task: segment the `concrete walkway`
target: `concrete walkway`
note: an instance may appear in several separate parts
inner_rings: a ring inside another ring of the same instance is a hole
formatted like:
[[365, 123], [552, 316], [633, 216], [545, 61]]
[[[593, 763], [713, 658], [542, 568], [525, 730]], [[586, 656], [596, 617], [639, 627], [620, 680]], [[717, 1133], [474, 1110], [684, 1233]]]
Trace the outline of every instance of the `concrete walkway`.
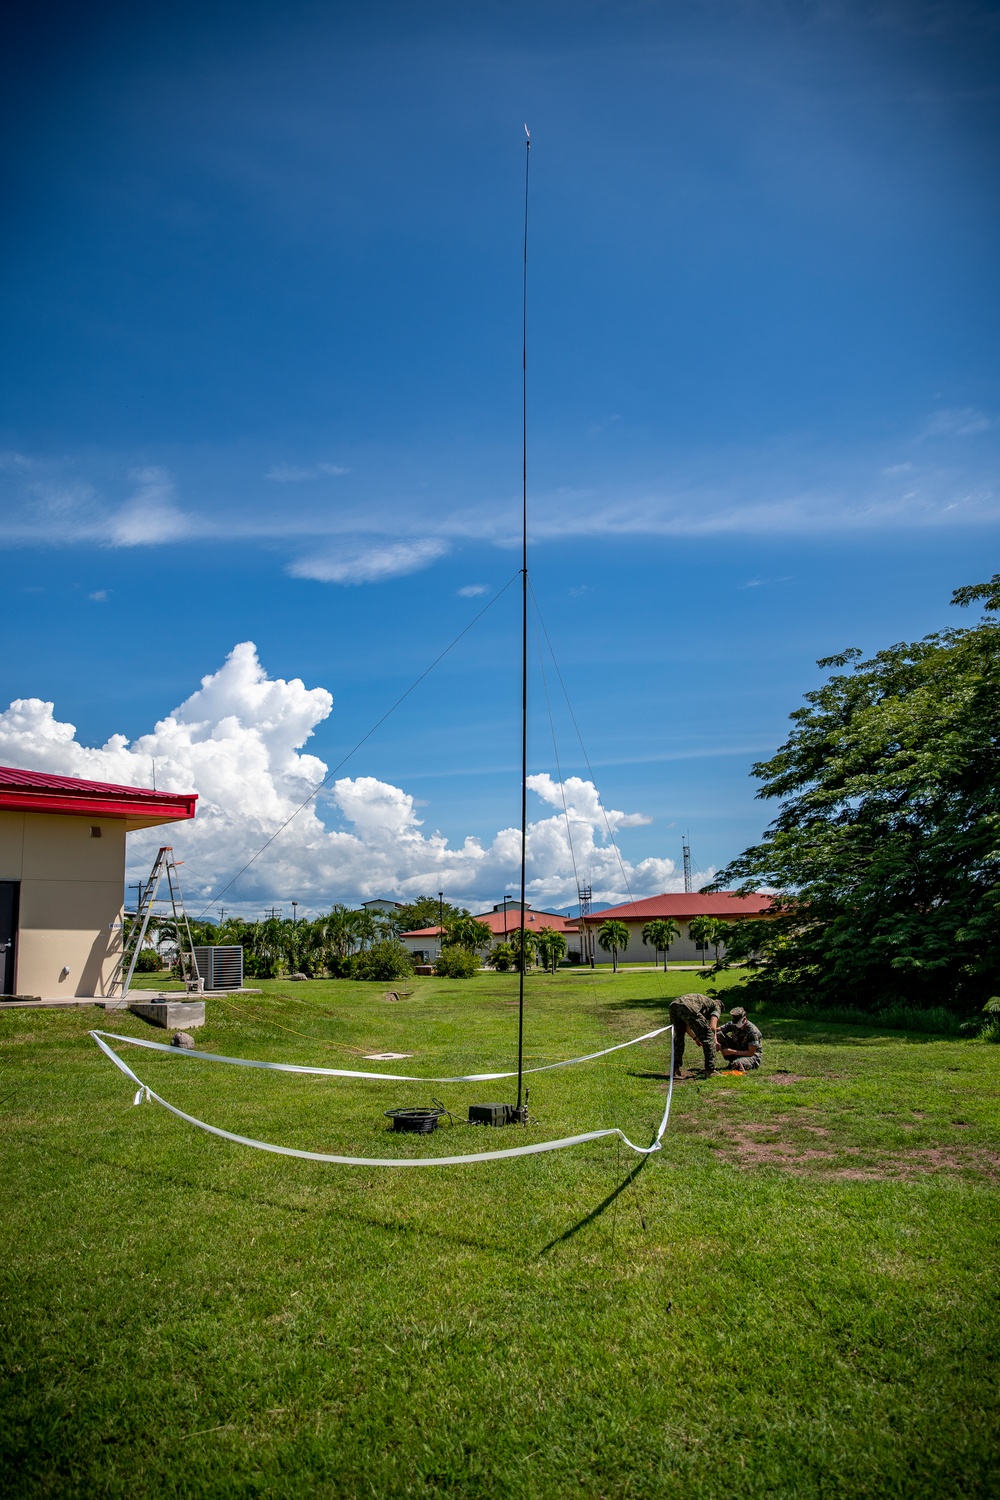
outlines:
[[[183, 1002], [190, 998], [185, 991], [153, 991], [152, 990], [131, 990], [127, 997], [104, 998], [100, 997], [0, 998], [0, 1010], [19, 1008], [71, 1008], [91, 1006], [105, 1010], [127, 1010], [132, 1003], [146, 1003], [160, 1001]], [[262, 991], [255, 989], [205, 991], [197, 994], [196, 999], [221, 998], [238, 995], [260, 995]]]

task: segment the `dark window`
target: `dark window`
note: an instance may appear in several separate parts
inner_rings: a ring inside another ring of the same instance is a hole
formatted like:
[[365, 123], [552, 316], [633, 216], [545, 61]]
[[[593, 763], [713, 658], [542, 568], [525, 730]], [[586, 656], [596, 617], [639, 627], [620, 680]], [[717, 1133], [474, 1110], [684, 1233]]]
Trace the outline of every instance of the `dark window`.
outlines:
[[102, 831], [100, 827], [93, 824], [90, 829], [90, 836], [93, 838], [100, 838], [102, 835]]

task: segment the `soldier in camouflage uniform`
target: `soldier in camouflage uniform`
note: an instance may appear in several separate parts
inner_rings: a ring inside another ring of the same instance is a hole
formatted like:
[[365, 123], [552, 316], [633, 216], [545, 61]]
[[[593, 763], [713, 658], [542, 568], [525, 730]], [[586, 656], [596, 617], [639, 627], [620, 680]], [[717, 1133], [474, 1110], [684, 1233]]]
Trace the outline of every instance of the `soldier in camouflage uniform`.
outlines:
[[746, 1010], [737, 1006], [731, 1009], [731, 1021], [717, 1030], [716, 1045], [725, 1060], [728, 1070], [744, 1072], [762, 1067], [762, 1035], [758, 1028], [748, 1020]]
[[705, 1076], [710, 1076], [716, 1071], [716, 1029], [723, 1009], [717, 999], [696, 993], [681, 996], [670, 1004], [670, 1014], [673, 1027], [673, 1070], [675, 1078], [680, 1076], [686, 1035], [700, 1044], [703, 1052]]

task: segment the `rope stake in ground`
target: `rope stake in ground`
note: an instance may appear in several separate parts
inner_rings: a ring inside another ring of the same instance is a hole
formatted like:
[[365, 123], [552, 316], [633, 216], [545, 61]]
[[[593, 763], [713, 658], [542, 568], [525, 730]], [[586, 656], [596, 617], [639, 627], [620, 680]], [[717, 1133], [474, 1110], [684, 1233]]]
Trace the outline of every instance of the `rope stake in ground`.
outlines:
[[[516, 1070], [449, 1077], [425, 1077], [340, 1069], [235, 1058], [156, 1042], [151, 1040], [94, 1030], [90, 1033], [99, 1044], [102, 1036], [114, 1041], [167, 1053], [174, 1057], [183, 1057], [245, 1067], [310, 1075], [422, 1083], [457, 1083], [495, 1081], [517, 1076]], [[673, 1028], [666, 1025], [641, 1036], [588, 1055], [523, 1070], [524, 1073], [538, 1073], [590, 1061], [654, 1038]]]
[[254, 1149], [305, 1160], [348, 1166], [396, 1168], [452, 1166], [526, 1156], [560, 1150], [607, 1137], [617, 1137], [638, 1155], [647, 1156], [662, 1149], [662, 1138], [668, 1125], [672, 1099], [673, 1079], [673, 1038], [671, 1030], [671, 1053], [670, 1072], [665, 1110], [653, 1141], [648, 1147], [636, 1146], [617, 1126], [549, 1141], [501, 1150], [438, 1158], [378, 1158], [345, 1156], [301, 1150], [242, 1136], [211, 1125], [175, 1107], [144, 1084], [95, 1030], [92, 1035], [100, 1048], [139, 1089], [133, 1103], [138, 1104], [144, 1099], [158, 1103], [178, 1118], [214, 1136]]

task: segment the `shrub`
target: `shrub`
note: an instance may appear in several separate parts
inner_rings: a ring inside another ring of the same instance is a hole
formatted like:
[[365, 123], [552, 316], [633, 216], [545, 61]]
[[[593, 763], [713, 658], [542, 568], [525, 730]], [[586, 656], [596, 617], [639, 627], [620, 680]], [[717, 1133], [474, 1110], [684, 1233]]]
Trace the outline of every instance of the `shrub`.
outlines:
[[504, 942], [496, 945], [488, 954], [486, 958], [486, 963], [498, 972], [507, 972], [513, 967], [516, 960], [515, 951], [511, 944]]
[[435, 966], [435, 975], [456, 979], [471, 978], [478, 972], [480, 965], [477, 955], [465, 948], [455, 945], [448, 945], [443, 948]]
[[[850, 1005], [839, 1006], [764, 999], [755, 1004], [748, 985], [742, 991], [748, 1008], [761, 1017], [799, 1019], [851, 1026], [858, 1025], [870, 1028], [879, 1028], [956, 1036], [964, 1034], [969, 1023], [962, 1023], [959, 1017], [944, 1007], [923, 1008], [898, 1002], [874, 1012]], [[726, 1004], [729, 1000], [716, 991], [716, 995]]]
[[350, 966], [351, 977], [361, 980], [385, 981], [404, 978], [413, 973], [412, 958], [402, 945], [391, 940], [385, 940], [374, 944], [352, 958]]
[[159, 972], [162, 966], [160, 957], [156, 950], [151, 948], [143, 948], [139, 953], [136, 960], [134, 973], [152, 973]]

